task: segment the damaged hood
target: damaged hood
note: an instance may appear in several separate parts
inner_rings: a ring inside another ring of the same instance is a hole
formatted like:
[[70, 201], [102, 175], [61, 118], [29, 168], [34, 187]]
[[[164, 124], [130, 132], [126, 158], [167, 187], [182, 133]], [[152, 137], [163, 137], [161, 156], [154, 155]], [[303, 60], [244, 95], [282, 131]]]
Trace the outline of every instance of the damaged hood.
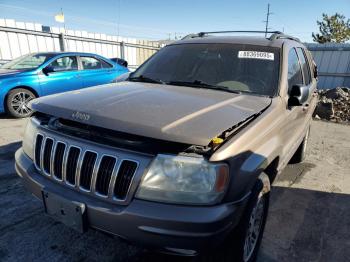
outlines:
[[58, 117], [126, 133], [170, 141], [196, 145], [208, 145], [212, 139], [231, 127], [268, 107], [271, 101], [269, 97], [263, 97], [231, 93], [213, 90], [178, 86], [131, 82], [123, 82], [115, 84], [111, 84], [43, 97], [32, 101], [31, 106], [33, 110], [52, 115]]

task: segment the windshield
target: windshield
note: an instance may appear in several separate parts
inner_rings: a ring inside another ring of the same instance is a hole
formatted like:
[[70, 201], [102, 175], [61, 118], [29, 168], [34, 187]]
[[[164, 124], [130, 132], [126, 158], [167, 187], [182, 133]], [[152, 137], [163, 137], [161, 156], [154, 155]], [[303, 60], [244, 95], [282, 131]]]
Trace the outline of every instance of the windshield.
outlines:
[[136, 71], [129, 78], [130, 81], [145, 81], [157, 83], [165, 83], [169, 84], [199, 87], [198, 86], [216, 88], [221, 90], [236, 91], [261, 95], [274, 96], [277, 92], [279, 73], [279, 48], [260, 46], [236, 44], [180, 44], [178, 45], [171, 45], [163, 48], [146, 62]]
[[22, 69], [33, 69], [37, 68], [45, 62], [54, 57], [54, 54], [33, 54], [35, 55], [30, 54], [32, 55], [27, 55], [19, 57], [3, 65], [1, 68], [6, 69], [11, 69], [15, 70]]

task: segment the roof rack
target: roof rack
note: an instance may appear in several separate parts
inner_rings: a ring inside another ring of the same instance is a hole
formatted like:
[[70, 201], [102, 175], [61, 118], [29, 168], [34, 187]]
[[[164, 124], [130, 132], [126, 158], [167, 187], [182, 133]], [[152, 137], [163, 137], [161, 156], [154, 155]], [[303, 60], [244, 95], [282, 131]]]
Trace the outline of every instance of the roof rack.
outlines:
[[281, 39], [288, 39], [293, 40], [299, 42], [301, 42], [300, 39], [289, 35], [287, 35], [283, 33], [278, 34], [274, 33], [276, 34], [272, 34], [269, 38], [269, 40], [274, 41], [272, 40]]
[[270, 34], [283, 34], [282, 32], [278, 31], [267, 31], [249, 30], [239, 30], [237, 31], [217, 31], [201, 32], [194, 34], [190, 34], [185, 36], [182, 40], [192, 38], [199, 37], [203, 37], [206, 35], [211, 34], [215, 34], [232, 33], [253, 33]]
[[268, 38], [267, 39], [271, 41], [278, 39], [288, 39], [300, 42], [300, 39], [287, 35], [282, 32], [278, 31], [261, 31], [251, 30], [249, 31], [239, 30], [237, 31], [220, 31], [202, 32], [198, 32], [200, 33], [186, 35], [186, 36], [182, 38], [182, 40], [200, 37], [204, 37], [205, 35], [214, 34], [236, 33], [253, 33], [265, 34], [270, 34], [272, 35]]

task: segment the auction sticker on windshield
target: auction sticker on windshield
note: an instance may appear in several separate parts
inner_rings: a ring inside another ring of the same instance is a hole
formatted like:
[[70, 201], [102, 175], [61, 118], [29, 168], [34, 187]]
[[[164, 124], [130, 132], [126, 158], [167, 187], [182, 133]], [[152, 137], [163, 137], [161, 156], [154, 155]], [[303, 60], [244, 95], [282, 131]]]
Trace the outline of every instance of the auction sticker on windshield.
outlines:
[[272, 60], [273, 62], [274, 58], [274, 53], [265, 52], [251, 51], [239, 51], [238, 54], [238, 58], [244, 58], [255, 59]]

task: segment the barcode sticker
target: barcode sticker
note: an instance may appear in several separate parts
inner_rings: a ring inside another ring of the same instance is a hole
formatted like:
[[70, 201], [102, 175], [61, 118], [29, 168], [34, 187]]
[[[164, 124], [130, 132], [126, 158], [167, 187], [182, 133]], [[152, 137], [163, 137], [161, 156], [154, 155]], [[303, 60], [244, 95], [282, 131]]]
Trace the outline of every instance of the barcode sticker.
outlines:
[[265, 52], [251, 51], [239, 51], [238, 54], [238, 58], [242, 58], [255, 59], [269, 60], [273, 61], [274, 59], [274, 53]]

